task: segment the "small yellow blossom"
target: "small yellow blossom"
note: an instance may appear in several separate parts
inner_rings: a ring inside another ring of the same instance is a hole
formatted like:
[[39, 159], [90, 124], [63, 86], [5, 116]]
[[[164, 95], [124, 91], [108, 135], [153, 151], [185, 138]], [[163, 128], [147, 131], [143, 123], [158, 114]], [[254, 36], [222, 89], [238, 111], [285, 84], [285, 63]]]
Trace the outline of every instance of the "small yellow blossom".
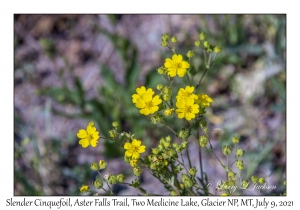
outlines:
[[100, 169], [105, 169], [107, 165], [107, 162], [103, 161], [105, 160], [101, 160], [100, 159], [99, 164]]
[[152, 88], [148, 88], [146, 91], [146, 88], [144, 86], [140, 86], [142, 87], [136, 89], [137, 94], [133, 94], [132, 97], [132, 101], [133, 103], [137, 103], [137, 99], [141, 98], [146, 94], [148, 94], [152, 96], [154, 94], [154, 90], [153, 92]]
[[198, 99], [198, 96], [193, 93], [194, 89], [194, 87], [192, 86], [186, 86], [186, 88], [185, 89], [181, 88], [180, 89], [178, 92], [178, 95], [176, 97], [177, 101], [183, 99], [181, 100], [186, 100], [188, 98], [194, 99], [194, 100]]
[[130, 160], [130, 163], [131, 167], [136, 167], [138, 163], [138, 160], [132, 159], [134, 160]]
[[209, 107], [211, 102], [212, 103], [214, 102], [213, 99], [208, 96], [209, 95], [203, 94], [197, 94], [198, 98], [199, 99], [195, 100], [195, 103], [198, 104], [203, 107]]
[[146, 152], [145, 151], [146, 146], [142, 145], [141, 146], [141, 141], [136, 139], [133, 139], [132, 143], [126, 142], [124, 145], [124, 149], [126, 149], [125, 156], [130, 157], [132, 157], [134, 159], [139, 159], [140, 155], [140, 153]]
[[89, 186], [87, 185], [82, 185], [80, 188], [80, 192], [83, 193], [85, 193], [89, 191]]
[[171, 77], [175, 77], [177, 74], [179, 77], [183, 77], [186, 74], [187, 70], [190, 66], [189, 62], [183, 61], [182, 55], [178, 54], [179, 55], [175, 54], [172, 56], [172, 60], [169, 58], [166, 59], [164, 65], [167, 68], [168, 74]]
[[178, 109], [177, 108], [176, 112], [179, 118], [184, 118], [184, 117], [189, 121], [194, 118], [195, 118], [195, 114], [199, 113], [199, 106], [198, 104], [194, 104], [194, 99], [192, 98], [188, 98], [185, 100], [180, 100], [176, 102], [176, 106]]
[[158, 95], [157, 95], [153, 97], [152, 96], [151, 94], [144, 94], [143, 97], [137, 99], [136, 107], [141, 109], [140, 112], [142, 114], [147, 115], [155, 113], [159, 108], [158, 105], [162, 103], [162, 101], [159, 97]]
[[228, 196], [226, 195], [228, 194], [225, 193], [221, 194], [221, 196]]
[[170, 108], [172, 109], [166, 109], [164, 112], [165, 116], [171, 116], [174, 110], [174, 108]]
[[96, 147], [98, 142], [99, 137], [99, 133], [96, 129], [96, 127], [92, 126], [89, 123], [86, 130], [82, 129], [78, 131], [77, 136], [77, 137], [81, 139], [79, 142], [80, 145], [84, 148], [88, 147], [90, 144], [92, 147]]

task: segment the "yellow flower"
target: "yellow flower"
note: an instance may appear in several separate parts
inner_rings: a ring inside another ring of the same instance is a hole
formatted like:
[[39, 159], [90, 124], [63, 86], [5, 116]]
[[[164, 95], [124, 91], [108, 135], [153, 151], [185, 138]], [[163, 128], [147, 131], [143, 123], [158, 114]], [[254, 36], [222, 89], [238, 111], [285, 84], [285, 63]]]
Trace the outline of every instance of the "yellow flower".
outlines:
[[221, 194], [221, 196], [228, 196], [226, 195], [228, 194], [225, 193]]
[[186, 88], [185, 89], [181, 88], [180, 89], [177, 96], [176, 97], [177, 101], [182, 99], [185, 100], [188, 98], [191, 98], [195, 100], [198, 99], [198, 96], [193, 93], [194, 89], [194, 87], [192, 86], [186, 86]]
[[146, 91], [146, 88], [144, 86], [140, 86], [142, 87], [136, 89], [137, 94], [133, 94], [132, 97], [132, 101], [133, 103], [137, 103], [137, 99], [140, 98], [141, 98], [146, 94], [148, 94], [152, 96], [154, 94], [154, 90], [153, 92], [152, 88], [148, 88]]
[[89, 123], [86, 130], [82, 129], [78, 131], [77, 136], [77, 137], [81, 139], [79, 142], [80, 145], [84, 148], [88, 147], [90, 144], [92, 147], [96, 147], [98, 142], [99, 137], [99, 133], [96, 129], [96, 127], [90, 125]]
[[166, 109], [164, 112], [165, 116], [171, 116], [174, 110], [174, 108], [170, 108], [172, 109]]
[[175, 54], [172, 56], [172, 60], [169, 58], [166, 59], [164, 65], [167, 68], [168, 74], [170, 77], [174, 77], [178, 74], [179, 77], [183, 77], [186, 73], [187, 70], [186, 69], [190, 67], [190, 64], [188, 62], [184, 61], [183, 60], [182, 55], [178, 54], [179, 55]]
[[85, 193], [89, 191], [89, 186], [87, 185], [82, 185], [80, 188], [80, 192], [83, 193]]
[[194, 118], [195, 118], [195, 113], [196, 115], [199, 111], [199, 106], [198, 104], [194, 104], [194, 99], [192, 98], [188, 98], [185, 100], [180, 100], [176, 102], [176, 106], [178, 109], [176, 110], [176, 114], [177, 112], [179, 118], [184, 118], [184, 117], [189, 121]]
[[136, 107], [141, 109], [140, 112], [142, 114], [147, 115], [155, 113], [159, 108], [158, 105], [163, 102], [162, 101], [159, 97], [158, 95], [157, 95], [153, 97], [152, 96], [151, 94], [144, 94], [143, 97], [137, 99]]
[[124, 149], [128, 150], [125, 152], [125, 156], [130, 157], [132, 157], [134, 159], [139, 159], [140, 155], [140, 153], [141, 153], [145, 152], [145, 148], [147, 148], [143, 145], [141, 145], [141, 141], [136, 139], [133, 139], [132, 143], [126, 142], [124, 145]]
[[213, 99], [208, 96], [209, 95], [203, 94], [197, 94], [198, 98], [199, 99], [195, 100], [195, 103], [198, 104], [203, 107], [209, 107], [211, 102], [212, 103], [214, 102]]

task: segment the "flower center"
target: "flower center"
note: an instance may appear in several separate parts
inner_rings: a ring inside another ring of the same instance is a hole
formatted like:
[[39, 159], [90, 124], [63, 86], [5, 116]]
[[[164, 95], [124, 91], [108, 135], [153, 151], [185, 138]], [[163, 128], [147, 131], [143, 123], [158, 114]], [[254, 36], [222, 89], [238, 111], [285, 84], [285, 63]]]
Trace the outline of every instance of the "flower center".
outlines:
[[146, 102], [145, 101], [145, 106], [146, 108], [150, 109], [155, 106], [154, 105], [151, 101], [150, 101]]
[[182, 68], [182, 64], [180, 63], [174, 62], [174, 68]]
[[93, 134], [88, 134], [86, 138], [87, 138], [88, 141], [91, 141], [93, 138]]
[[193, 111], [192, 106], [186, 106], [185, 109], [185, 113], [192, 113], [192, 109]]

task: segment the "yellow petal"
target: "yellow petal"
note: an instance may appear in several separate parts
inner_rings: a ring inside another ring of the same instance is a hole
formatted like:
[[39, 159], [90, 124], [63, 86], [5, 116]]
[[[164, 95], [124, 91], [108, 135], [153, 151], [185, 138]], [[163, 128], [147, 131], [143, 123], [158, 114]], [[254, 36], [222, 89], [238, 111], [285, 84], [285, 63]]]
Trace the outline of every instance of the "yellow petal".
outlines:
[[132, 156], [133, 152], [132, 154], [132, 151], [128, 150], [125, 152], [125, 156], [129, 157]]
[[149, 109], [145, 108], [143, 109], [142, 110], [141, 108], [140, 113], [145, 115], [149, 115], [150, 111]]
[[86, 130], [81, 129], [81, 130], [78, 131], [77, 136], [79, 138], [86, 138], [87, 136]]
[[162, 103], [162, 101], [159, 97], [158, 95], [156, 96], [152, 99], [153, 104], [156, 105], [160, 105], [158, 104]]
[[145, 150], [146, 146], [143, 145], [139, 147], [138, 152], [141, 153], [145, 152]]
[[194, 99], [189, 97], [190, 98], [186, 98], [186, 100], [185, 103], [186, 101], [185, 105], [188, 106], [192, 106], [194, 103]]
[[152, 101], [152, 95], [148, 94], [144, 94], [142, 98], [145, 102]]
[[168, 75], [171, 77], [175, 77], [176, 75], [176, 68], [169, 68], [168, 71]]
[[177, 112], [177, 109], [176, 112], [178, 114], [178, 118], [183, 118], [184, 117], [184, 113], [182, 112]]
[[187, 68], [191, 67], [190, 66], [190, 64], [188, 62], [184, 61], [181, 62], [182, 68], [188, 69]]
[[170, 68], [173, 67], [173, 61], [169, 58], [168, 57], [165, 61], [164, 65], [166, 68]]
[[191, 93], [194, 91], [194, 87], [192, 86], [187, 86], [185, 90]]
[[185, 118], [186, 116], [186, 119], [190, 121], [191, 119], [195, 118], [195, 114], [191, 113], [186, 113]]
[[185, 108], [185, 101], [181, 99], [182, 100], [178, 100], [176, 103], [176, 107], [178, 108], [182, 108], [181, 109]]
[[138, 147], [141, 145], [141, 141], [136, 139], [135, 138], [132, 142], [132, 145]]
[[156, 112], [159, 108], [158, 106], [153, 106], [155, 107], [151, 107], [150, 112], [150, 114], [152, 114]]
[[180, 69], [177, 69], [177, 73], [179, 77], [184, 77], [184, 76], [186, 73], [186, 69], [182, 68], [178, 68]]
[[92, 147], [96, 147], [98, 142], [99, 141], [94, 139], [90, 141], [90, 143]]
[[88, 147], [89, 145], [89, 141], [86, 139], [81, 139], [79, 142], [80, 145], [84, 148]]
[[127, 141], [124, 145], [124, 149], [128, 150], [131, 149], [131, 144], [128, 142]]
[[178, 54], [179, 55], [174, 54], [172, 57], [172, 59], [174, 62], [181, 63], [182, 61], [182, 55]]
[[148, 91], [147, 89], [146, 94], [148, 94], [152, 96], [154, 94], [154, 90], [153, 92], [152, 88], [148, 88]]
[[94, 134], [92, 133], [96, 132], [96, 128], [89, 125], [87, 127], [87, 133], [90, 134]]
[[142, 98], [138, 98], [136, 103], [135, 104], [135, 105], [138, 109], [139, 107], [140, 109], [145, 107], [145, 102]]
[[136, 103], [138, 98], [139, 98], [141, 97], [137, 94], [133, 94], [132, 97], [132, 102], [135, 103]]
[[142, 87], [136, 89], [136, 91], [140, 96], [146, 92], [146, 88], [144, 86], [140, 86]]
[[197, 104], [196, 104], [192, 105], [193, 114], [194, 113], [196, 113], [194, 114], [199, 113], [199, 105]]
[[138, 152], [133, 152], [132, 154], [132, 158], [137, 159], [139, 159], [140, 155]]

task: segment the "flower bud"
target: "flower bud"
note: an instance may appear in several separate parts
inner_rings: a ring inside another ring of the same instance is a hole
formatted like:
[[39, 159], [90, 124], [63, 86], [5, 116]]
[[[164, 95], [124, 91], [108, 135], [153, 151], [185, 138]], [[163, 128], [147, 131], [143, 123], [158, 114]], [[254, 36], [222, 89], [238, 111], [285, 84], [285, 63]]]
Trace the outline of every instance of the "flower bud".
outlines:
[[166, 109], [164, 112], [165, 116], [171, 116], [174, 110], [174, 108], [170, 108], [172, 109]]
[[115, 175], [110, 175], [108, 179], [108, 182], [113, 185], [114, 183], [115, 185], [117, 183], [117, 179]]
[[171, 138], [172, 137], [168, 136], [166, 137], [165, 138], [166, 143], [167, 142], [171, 142]]
[[182, 148], [186, 149], [188, 146], [188, 142], [187, 141], [183, 141], [181, 145], [182, 147]]
[[163, 93], [166, 94], [171, 94], [172, 90], [171, 92], [171, 87], [170, 86], [166, 86], [163, 90]]
[[264, 177], [260, 177], [262, 178], [259, 178], [258, 182], [261, 184], [264, 184], [266, 181]]
[[158, 147], [157, 147], [159, 151], [162, 151], [164, 149], [163, 145], [158, 145]]
[[95, 187], [95, 188], [99, 189], [103, 187], [103, 181], [99, 179], [98, 178], [97, 176], [96, 179], [93, 183], [93, 184]]
[[120, 124], [117, 122], [113, 122], [112, 125], [114, 127], [116, 127]]
[[99, 168], [97, 163], [95, 162], [91, 164], [91, 169], [97, 171]]
[[132, 182], [132, 186], [135, 188], [139, 188], [140, 187], [140, 183], [138, 179], [136, 179]]
[[236, 156], [239, 157], [243, 157], [245, 152], [243, 149], [240, 148], [236, 150]]
[[187, 140], [190, 135], [190, 131], [188, 129], [184, 129], [184, 128], [178, 133], [178, 137], [183, 140]]
[[80, 192], [83, 193], [84, 193], [88, 192], [90, 188], [89, 187], [88, 185], [82, 185], [80, 188]]
[[208, 140], [206, 136], [200, 136], [199, 142], [201, 147], [206, 147]]
[[170, 146], [170, 142], [164, 142], [163, 146], [166, 148], [168, 148]]
[[228, 177], [231, 179], [235, 179], [235, 175], [237, 175], [232, 171], [231, 170], [228, 174]]
[[195, 169], [194, 167], [190, 169], [189, 172], [190, 175], [194, 176], [197, 172], [196, 167]]
[[249, 187], [249, 183], [248, 180], [243, 180], [241, 183], [242, 190], [243, 189], [247, 189]]
[[226, 145], [226, 147], [225, 145], [222, 149], [224, 155], [229, 156], [227, 155], [231, 154], [232, 150], [231, 151], [231, 147]]
[[202, 128], [206, 128], [207, 126], [207, 121], [200, 121], [200, 123], [199, 123]]
[[105, 169], [107, 165], [107, 164], [104, 160], [100, 160], [99, 163], [100, 169]]
[[195, 45], [196, 47], [200, 46], [200, 41], [195, 41]]
[[176, 148], [179, 146], [178, 143], [173, 143], [173, 147]]
[[163, 118], [161, 114], [157, 113], [155, 114], [151, 117], [152, 124], [153, 123], [154, 124], [158, 123], [163, 122]]
[[165, 101], [169, 101], [171, 98], [171, 94], [164, 94], [163, 97], [164, 102]]
[[109, 133], [109, 137], [113, 139], [117, 138], [118, 134], [116, 130], [110, 130]]
[[201, 32], [199, 35], [199, 39], [203, 41], [204, 40], [206, 39], [206, 33], [205, 32]]
[[178, 41], [176, 37], [172, 37], [171, 40], [171, 42], [176, 43]]
[[209, 46], [209, 42], [207, 41], [206, 40], [203, 44], [205, 48], [208, 48]]
[[162, 41], [161, 44], [163, 47], [166, 47], [168, 43], [166, 42], [168, 41]]
[[125, 154], [124, 158], [124, 162], [127, 163], [131, 162], [130, 161], [129, 156], [128, 158]]
[[228, 194], [225, 193], [221, 194], [221, 196], [228, 196], [226, 195]]
[[178, 172], [182, 171], [183, 168], [179, 165], [177, 165], [174, 170], [175, 173], [180, 173]]
[[134, 168], [133, 171], [134, 175], [136, 176], [140, 176], [141, 172], [142, 171], [138, 168]]
[[253, 175], [252, 177], [251, 175], [251, 180], [254, 184], [258, 182], [259, 180], [259, 178], [257, 176]]
[[176, 191], [172, 190], [171, 192], [170, 190], [170, 196], [177, 196], [178, 195]]
[[164, 33], [166, 34], [162, 34], [162, 40], [164, 41], [168, 41], [170, 37], [168, 33]]
[[132, 167], [136, 167], [138, 163], [138, 160], [137, 159], [134, 159], [130, 160], [130, 166]]
[[166, 69], [163, 67], [161, 67], [157, 69], [158, 74], [165, 74], [166, 73]]
[[88, 124], [89, 126], [94, 127], [95, 125], [96, 124], [92, 121], [91, 120]]
[[123, 174], [119, 174], [116, 176], [117, 182], [122, 183], [124, 181], [125, 177]]
[[163, 89], [165, 87], [161, 84], [158, 84], [156, 87], [158, 91], [159, 89], [159, 91]]
[[194, 57], [194, 51], [187, 51], [189, 52], [185, 55], [189, 58], [190, 58]]
[[169, 156], [171, 157], [175, 157], [177, 153], [172, 149], [170, 149], [169, 152]]
[[215, 54], [216, 53], [220, 53], [222, 50], [220, 46], [215, 46], [214, 49]]
[[234, 144], [238, 144], [239, 142], [239, 137], [235, 137], [235, 135], [232, 139], [232, 141]]
[[234, 180], [229, 180], [228, 183], [229, 186], [235, 186], [235, 184], [236, 184]]
[[239, 170], [243, 170], [244, 168], [244, 164], [242, 160], [237, 160], [236, 163], [236, 165]]
[[159, 151], [158, 148], [152, 148], [152, 153], [156, 155], [160, 152]]

